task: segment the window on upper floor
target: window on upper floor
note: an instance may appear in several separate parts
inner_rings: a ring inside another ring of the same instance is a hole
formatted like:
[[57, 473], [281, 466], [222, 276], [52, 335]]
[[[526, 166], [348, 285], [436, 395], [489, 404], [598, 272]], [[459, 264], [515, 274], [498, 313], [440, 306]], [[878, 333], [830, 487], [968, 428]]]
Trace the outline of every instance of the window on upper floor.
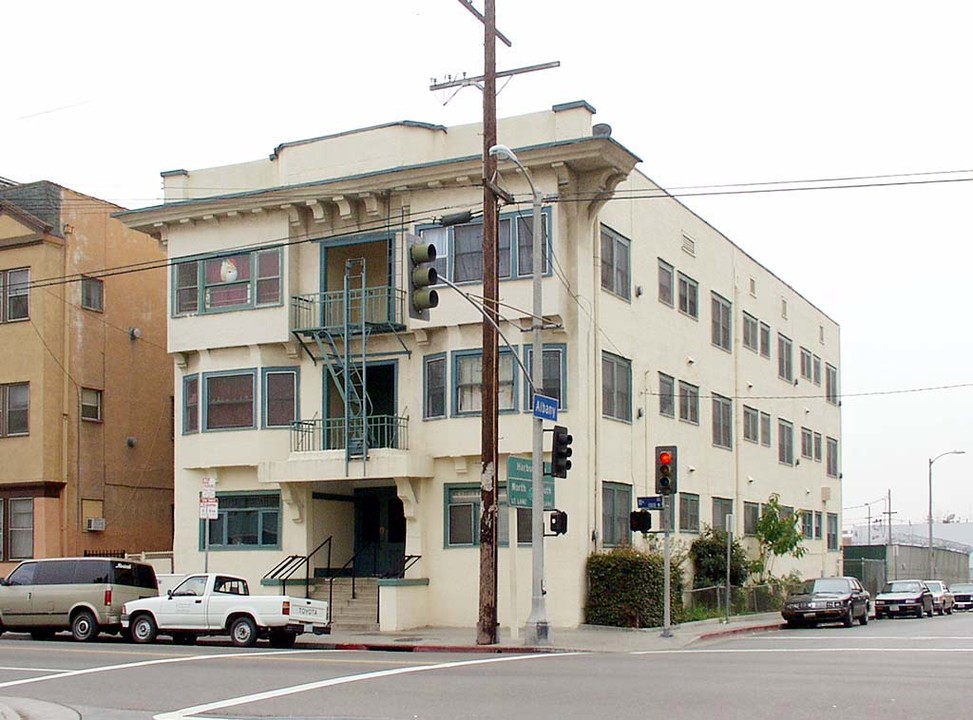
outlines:
[[838, 405], [838, 380], [837, 369], [830, 364], [826, 364], [825, 371], [825, 394], [827, 402], [834, 405]]
[[[483, 222], [477, 222], [452, 227], [452, 277], [454, 283], [479, 282], [483, 280]], [[511, 275], [511, 220], [507, 218], [498, 222], [498, 279], [508, 279]]]
[[675, 380], [672, 376], [659, 372], [659, 412], [661, 416], [674, 417], [675, 413], [675, 402], [674, 398], [675, 392]]
[[818, 432], [814, 432], [813, 437], [813, 456], [815, 461], [820, 462], [822, 461], [822, 435]]
[[602, 361], [602, 416], [630, 422], [632, 417], [631, 396], [631, 361], [608, 353], [603, 352]]
[[103, 420], [103, 394], [102, 390], [89, 388], [82, 388], [80, 394], [80, 410], [82, 420], [100, 422]]
[[759, 323], [757, 319], [747, 313], [743, 312], [743, 343], [744, 347], [755, 352], [759, 352]]
[[715, 394], [714, 393], [712, 406], [713, 412], [713, 444], [719, 447], [732, 448], [732, 400]]
[[264, 427], [288, 427], [298, 419], [297, 393], [299, 372], [297, 368], [268, 368], [262, 370], [262, 414]]
[[829, 477], [838, 477], [839, 473], [838, 462], [838, 440], [827, 436], [826, 441], [826, 472]]
[[835, 513], [827, 513], [827, 547], [828, 551], [838, 551], [838, 515]]
[[822, 513], [819, 511], [814, 511], [814, 539], [818, 540], [822, 539]]
[[203, 376], [203, 396], [205, 400], [203, 430], [243, 429], [255, 428], [255, 372], [251, 370], [234, 372], [207, 374]]
[[[566, 373], [566, 349], [564, 345], [551, 345], [543, 346], [542, 365], [542, 382], [539, 391], [541, 395], [554, 398], [558, 401], [559, 410], [567, 410], [567, 399], [564, 384]], [[533, 348], [529, 345], [524, 345], [524, 363], [529, 373], [533, 374]], [[533, 406], [533, 392], [530, 382], [525, 382], [525, 411], [531, 411]]]
[[29, 300], [30, 272], [29, 267], [0, 271], [0, 322], [13, 322], [29, 319]]
[[658, 297], [659, 301], [671, 307], [674, 303], [673, 295], [674, 277], [674, 267], [660, 258], [658, 261]]
[[257, 493], [249, 492], [236, 494], [218, 493], [219, 508], [217, 520], [200, 521], [200, 533], [199, 544], [201, 549], [205, 541], [205, 522], [209, 523], [209, 548], [229, 550], [258, 547], [268, 549], [276, 549], [280, 548], [281, 500], [279, 492], [267, 493]]
[[772, 423], [770, 413], [760, 412], [760, 442], [763, 447], [771, 447], [772, 441], [771, 435]]
[[800, 373], [801, 377], [807, 380], [812, 380], [812, 354], [808, 349], [801, 347], [799, 351], [800, 353]]
[[771, 356], [770, 340], [771, 336], [770, 326], [762, 322], [761, 321], [759, 329], [759, 336], [760, 354], [761, 356], [769, 359]]
[[780, 378], [790, 382], [794, 380], [792, 361], [792, 344], [791, 340], [782, 334], [778, 334], [778, 373]]
[[699, 501], [700, 499], [698, 494], [679, 492], [679, 531], [686, 532], [698, 533], [700, 528], [699, 515]]
[[679, 387], [679, 419], [697, 425], [699, 424], [699, 387], [680, 380]]
[[732, 307], [730, 301], [715, 293], [712, 293], [712, 343], [717, 346], [727, 351], [731, 351], [732, 347], [731, 329], [732, 323]]
[[[454, 415], [479, 414], [482, 409], [482, 352], [474, 350], [453, 352], [453, 407]], [[501, 350], [499, 357], [498, 371], [499, 379], [497, 406], [499, 411], [516, 411], [516, 398], [513, 354], [508, 350]]]
[[262, 250], [209, 257], [177, 260], [173, 267], [173, 314], [177, 316], [279, 305], [282, 301], [281, 248]]
[[682, 273], [678, 273], [678, 291], [679, 311], [695, 319], [698, 319], [698, 283], [693, 279]]
[[0, 437], [21, 436], [29, 434], [29, 383], [14, 383], [10, 384], [0, 384]]
[[602, 522], [603, 546], [616, 546], [629, 545], [631, 533], [629, 519], [632, 506], [632, 486], [624, 484], [609, 482], [602, 482]]
[[423, 417], [427, 419], [442, 418], [446, 417], [447, 376], [446, 378], [447, 361], [445, 353], [424, 357], [423, 394]]
[[813, 455], [813, 433], [809, 428], [803, 427], [801, 429], [801, 456], [810, 459]]
[[81, 308], [102, 312], [104, 309], [104, 284], [102, 280], [98, 278], [88, 277], [82, 277], [81, 284]]
[[758, 443], [760, 439], [759, 437], [760, 427], [760, 412], [756, 409], [748, 406], [744, 406], [744, 440], [754, 443]]
[[821, 359], [816, 355], [812, 355], [812, 382], [816, 385], [820, 386], [821, 382]]
[[778, 423], [778, 441], [779, 463], [791, 466], [795, 465], [794, 464], [793, 435], [793, 424], [787, 420], [780, 419]]
[[189, 434], [198, 432], [199, 428], [199, 414], [200, 406], [199, 383], [199, 375], [194, 375], [183, 377], [183, 434]]
[[602, 288], [626, 300], [631, 300], [631, 276], [630, 241], [606, 226], [601, 227], [601, 284]]

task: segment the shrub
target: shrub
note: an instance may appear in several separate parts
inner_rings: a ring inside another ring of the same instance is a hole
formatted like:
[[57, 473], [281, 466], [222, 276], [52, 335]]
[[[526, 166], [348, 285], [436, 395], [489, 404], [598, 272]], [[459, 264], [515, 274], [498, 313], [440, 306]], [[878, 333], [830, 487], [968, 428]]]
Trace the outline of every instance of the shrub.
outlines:
[[[586, 621], [588, 624], [638, 628], [663, 626], [664, 604], [664, 559], [659, 553], [643, 552], [628, 547], [590, 555], [587, 562], [588, 594], [586, 610]], [[679, 567], [671, 565], [671, 614], [673, 623], [682, 616], [682, 574]]]
[[[692, 542], [689, 553], [694, 565], [694, 588], [725, 585], [727, 577], [726, 559], [727, 535], [725, 531], [707, 526], [701, 534]], [[730, 584], [734, 586], [743, 585], [749, 574], [749, 563], [745, 550], [737, 539], [731, 541], [731, 555]]]

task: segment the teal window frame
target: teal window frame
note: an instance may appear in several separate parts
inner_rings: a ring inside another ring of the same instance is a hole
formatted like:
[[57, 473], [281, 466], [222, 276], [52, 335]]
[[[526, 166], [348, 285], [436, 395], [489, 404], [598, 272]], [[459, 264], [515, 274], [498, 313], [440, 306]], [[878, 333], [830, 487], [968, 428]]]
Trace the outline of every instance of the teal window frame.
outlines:
[[[551, 397], [556, 397], [559, 402], [559, 412], [568, 410], [567, 399], [567, 359], [566, 344], [558, 343], [546, 343], [542, 345], [543, 369], [543, 377], [541, 394]], [[524, 383], [524, 410], [532, 413], [533, 391], [528, 377]], [[522, 354], [525, 366], [532, 374], [533, 346], [524, 344]], [[552, 366], [557, 366], [559, 375], [557, 378], [551, 378], [547, 372]], [[556, 359], [549, 364], [548, 355], [556, 355]], [[556, 382], [557, 387], [556, 394], [552, 394], [552, 388]]]
[[[257, 373], [255, 368], [240, 369], [206, 373], [202, 373], [200, 391], [201, 415], [201, 431], [206, 432], [221, 432], [256, 429], [258, 420], [257, 405]], [[238, 425], [222, 427], [210, 427], [210, 384], [214, 379], [249, 376], [251, 380], [251, 421], [249, 425]]]
[[[269, 246], [247, 251], [228, 252], [174, 259], [172, 264], [171, 281], [171, 314], [173, 318], [281, 306], [284, 302], [283, 287], [283, 276], [284, 259], [282, 246]], [[240, 280], [207, 281], [206, 272], [207, 262], [230, 262], [243, 257], [247, 258], [249, 278]], [[211, 301], [212, 291], [235, 286], [245, 288], [245, 300], [227, 305], [213, 306]], [[261, 275], [261, 261], [264, 256], [276, 255], [276, 274]], [[262, 287], [276, 286], [275, 298], [271, 300], [261, 300]]]
[[[281, 498], [280, 492], [252, 491], [241, 492], [217, 492], [217, 498], [220, 507], [218, 520], [200, 520], [198, 525], [199, 535], [199, 549], [204, 550], [206, 543], [206, 523], [210, 524], [209, 550], [228, 551], [281, 550], [282, 517]], [[233, 544], [226, 542], [230, 537], [230, 513], [256, 513], [257, 522], [254, 531], [261, 541], [256, 543], [245, 543]], [[276, 498], [276, 506], [253, 502], [248, 506], [228, 508], [227, 503], [239, 499], [243, 502], [252, 501], [258, 498]], [[262, 542], [268, 525], [273, 523], [273, 532], [276, 538], [275, 542], [269, 543]]]
[[[442, 419], [448, 417], [449, 405], [447, 396], [449, 384], [448, 359], [446, 353], [439, 353], [423, 357], [423, 420]], [[438, 387], [433, 386], [431, 380], [430, 369], [434, 364], [442, 367], [442, 384]], [[442, 409], [439, 413], [431, 411], [432, 393], [436, 392]]]
[[[500, 386], [498, 394], [502, 395], [504, 386], [510, 386], [510, 399], [503, 407], [498, 397], [498, 412], [502, 414], [518, 413], [518, 386], [517, 379], [520, 373], [515, 371], [516, 362], [514, 358], [514, 353], [508, 348], [501, 348], [498, 359], [500, 376]], [[470, 410], [460, 409], [460, 396], [462, 375], [460, 369], [460, 364], [466, 360], [473, 358], [482, 358], [482, 350], [459, 350], [451, 353], [451, 376], [450, 381], [452, 405], [451, 410], [451, 417], [460, 417], [477, 416], [481, 415], [481, 409]], [[482, 388], [482, 361], [481, 364], [480, 381], [475, 383], [463, 383], [464, 388], [467, 384], [472, 387]], [[475, 397], [481, 397], [479, 389], [471, 395]], [[504, 365], [509, 366], [505, 376]]]
[[827, 513], [826, 520], [826, 547], [829, 552], [835, 552], [839, 550], [838, 533], [838, 515], [835, 513]]
[[627, 546], [631, 544], [631, 532], [629, 520], [633, 505], [632, 504], [633, 489], [631, 485], [615, 482], [603, 481], [602, 486], [602, 544], [607, 547]]
[[[260, 393], [261, 415], [261, 427], [268, 429], [290, 428], [293, 423], [300, 419], [300, 406], [299, 402], [300, 390], [300, 368], [296, 366], [281, 366], [261, 368], [261, 386]], [[293, 391], [291, 419], [285, 423], [271, 423], [269, 419], [271, 396], [269, 389], [269, 378], [274, 375], [292, 375], [292, 387]]]
[[[602, 416], [629, 423], [632, 421], [632, 370], [631, 361], [616, 355], [602, 351]], [[625, 406], [619, 410], [620, 405]], [[619, 375], [624, 375], [620, 380]], [[607, 382], [611, 378], [610, 384]]]
[[[481, 489], [478, 484], [466, 483], [446, 483], [444, 487], [443, 549], [472, 548], [479, 546], [479, 532], [481, 497]], [[498, 511], [497, 538], [498, 546], [509, 546], [509, 505], [507, 501], [506, 484], [502, 483], [498, 485]], [[454, 507], [468, 515], [471, 530], [469, 542], [452, 542], [452, 535], [454, 515], [452, 511]], [[531, 542], [531, 508], [517, 508], [518, 546], [529, 546]]]
[[[200, 430], [201, 388], [201, 380], [198, 373], [183, 376], [182, 389], [182, 435], [197, 434]], [[190, 403], [191, 394], [189, 385], [195, 382], [195, 404]]]
[[601, 262], [601, 288], [626, 301], [631, 302], [632, 269], [631, 252], [631, 240], [606, 225], [602, 225], [600, 234]]

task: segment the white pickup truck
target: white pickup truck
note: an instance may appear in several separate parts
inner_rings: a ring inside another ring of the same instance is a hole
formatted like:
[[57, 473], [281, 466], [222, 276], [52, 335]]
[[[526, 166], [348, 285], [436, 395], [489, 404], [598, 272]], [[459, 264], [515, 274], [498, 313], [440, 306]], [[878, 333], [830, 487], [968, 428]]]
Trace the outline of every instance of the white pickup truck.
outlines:
[[293, 647], [297, 636], [302, 633], [330, 634], [330, 623], [328, 602], [280, 595], [250, 595], [247, 581], [242, 577], [218, 573], [191, 574], [164, 596], [146, 598], [126, 603], [123, 607], [121, 621], [123, 627], [137, 644], [154, 642], [158, 634], [170, 635], [177, 644], [192, 644], [201, 635], [229, 635], [234, 645], [251, 648], [259, 638], [266, 637], [274, 648]]

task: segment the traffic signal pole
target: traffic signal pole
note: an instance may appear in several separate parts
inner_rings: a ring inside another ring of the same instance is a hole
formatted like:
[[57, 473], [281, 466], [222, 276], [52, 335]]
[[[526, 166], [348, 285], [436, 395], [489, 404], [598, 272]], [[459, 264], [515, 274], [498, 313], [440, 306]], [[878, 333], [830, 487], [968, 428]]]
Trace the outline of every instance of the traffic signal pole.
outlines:
[[668, 638], [673, 636], [671, 628], [671, 549], [670, 526], [670, 515], [669, 508], [673, 496], [667, 494], [662, 496], [663, 500], [664, 555], [664, 612], [662, 637]]

